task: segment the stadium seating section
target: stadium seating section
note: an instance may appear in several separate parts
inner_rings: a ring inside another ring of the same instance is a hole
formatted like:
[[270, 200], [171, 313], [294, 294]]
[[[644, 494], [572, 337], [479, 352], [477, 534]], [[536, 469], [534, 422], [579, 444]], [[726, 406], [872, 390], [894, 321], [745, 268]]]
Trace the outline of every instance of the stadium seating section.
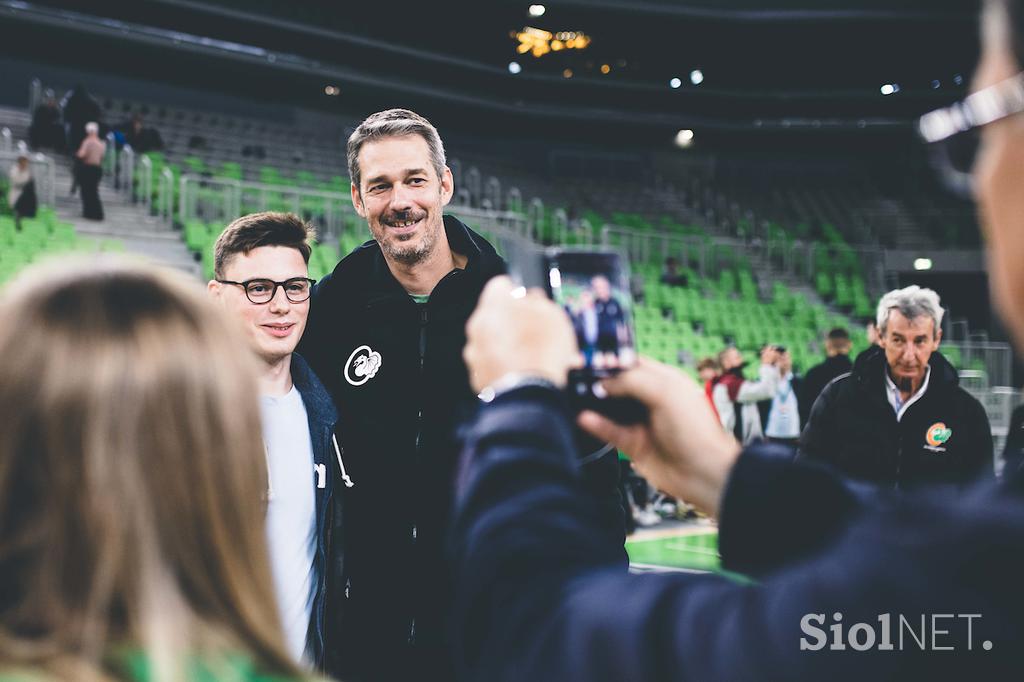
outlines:
[[40, 261], [51, 255], [71, 253], [120, 252], [124, 250], [122, 241], [111, 239], [91, 239], [78, 235], [71, 224], [59, 221], [51, 207], [41, 207], [35, 218], [21, 220], [21, 230], [16, 229], [15, 220], [9, 215], [0, 215], [0, 284], [6, 281], [27, 264]]

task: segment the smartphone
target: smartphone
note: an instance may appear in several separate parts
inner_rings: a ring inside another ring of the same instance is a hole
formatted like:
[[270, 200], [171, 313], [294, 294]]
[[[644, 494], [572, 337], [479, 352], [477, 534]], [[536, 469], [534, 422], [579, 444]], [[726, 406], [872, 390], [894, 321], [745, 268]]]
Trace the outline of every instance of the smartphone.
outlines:
[[635, 423], [647, 420], [646, 408], [635, 400], [609, 397], [602, 389], [600, 380], [634, 366], [637, 361], [634, 315], [635, 305], [631, 292], [628, 264], [620, 252], [609, 248], [550, 247], [542, 248], [520, 243], [505, 246], [510, 276], [517, 283], [526, 287], [540, 287], [566, 312], [576, 334], [578, 353], [576, 365], [569, 373], [567, 389], [570, 403], [575, 410], [592, 409], [622, 423]]

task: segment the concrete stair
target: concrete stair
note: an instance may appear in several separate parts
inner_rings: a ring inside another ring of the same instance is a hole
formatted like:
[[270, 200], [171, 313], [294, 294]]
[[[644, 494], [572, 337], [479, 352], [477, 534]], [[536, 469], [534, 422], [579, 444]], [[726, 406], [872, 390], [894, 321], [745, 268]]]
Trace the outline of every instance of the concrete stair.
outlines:
[[100, 196], [105, 215], [104, 221], [87, 220], [81, 216], [81, 198], [77, 195], [70, 195], [71, 178], [70, 161], [58, 158], [56, 170], [56, 211], [60, 219], [74, 224], [77, 233], [94, 238], [121, 240], [127, 253], [139, 255], [158, 265], [178, 269], [199, 278], [202, 274], [201, 267], [184, 243], [181, 233], [155, 217], [148, 215], [144, 206], [132, 203], [126, 194], [116, 192], [111, 185], [109, 178], [104, 178], [100, 186]]
[[[55, 209], [60, 220], [73, 224], [78, 234], [96, 239], [115, 239], [123, 242], [126, 253], [138, 255], [157, 265], [178, 269], [198, 278], [202, 277], [202, 269], [184, 243], [181, 233], [147, 213], [145, 206], [132, 203], [127, 195], [113, 190], [110, 177], [105, 177], [100, 186], [100, 195], [105, 215], [104, 221], [85, 220], [82, 216], [80, 195], [70, 195], [71, 177], [71, 160], [48, 151], [46, 155], [55, 162]], [[0, 107], [0, 128], [10, 128], [15, 146], [20, 141], [27, 140], [31, 115], [20, 109]]]

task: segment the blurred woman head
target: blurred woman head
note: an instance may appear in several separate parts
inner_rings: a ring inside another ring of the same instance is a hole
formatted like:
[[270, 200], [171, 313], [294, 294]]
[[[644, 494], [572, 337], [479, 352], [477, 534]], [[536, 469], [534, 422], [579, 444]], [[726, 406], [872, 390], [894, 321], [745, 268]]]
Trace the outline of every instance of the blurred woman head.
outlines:
[[268, 673], [297, 674], [283, 646], [264, 543], [262, 494], [266, 487], [252, 358], [237, 350], [244, 345], [204, 298], [202, 290], [172, 276], [121, 264], [62, 265], [33, 270], [8, 286], [0, 296], [0, 511], [0, 672], [24, 668], [62, 679], [118, 678], [125, 658], [142, 656], [155, 680], [184, 679], [189, 661], [212, 665], [240, 653]]

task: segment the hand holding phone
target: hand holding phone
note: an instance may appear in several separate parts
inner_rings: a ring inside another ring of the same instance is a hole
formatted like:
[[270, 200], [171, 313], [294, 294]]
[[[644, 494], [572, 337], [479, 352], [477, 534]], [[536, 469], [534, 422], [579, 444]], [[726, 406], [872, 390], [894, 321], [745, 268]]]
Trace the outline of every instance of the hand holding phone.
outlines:
[[635, 306], [630, 289], [628, 268], [621, 253], [610, 249], [549, 248], [541, 250], [521, 246], [509, 252], [510, 275], [524, 287], [539, 286], [564, 310], [572, 324], [579, 352], [576, 365], [569, 373], [567, 387], [570, 404], [578, 411], [589, 409], [606, 415], [622, 423], [635, 423], [646, 419], [646, 410], [639, 402], [628, 398], [609, 398], [601, 389], [599, 380], [635, 366], [637, 361], [635, 328], [633, 323]]

